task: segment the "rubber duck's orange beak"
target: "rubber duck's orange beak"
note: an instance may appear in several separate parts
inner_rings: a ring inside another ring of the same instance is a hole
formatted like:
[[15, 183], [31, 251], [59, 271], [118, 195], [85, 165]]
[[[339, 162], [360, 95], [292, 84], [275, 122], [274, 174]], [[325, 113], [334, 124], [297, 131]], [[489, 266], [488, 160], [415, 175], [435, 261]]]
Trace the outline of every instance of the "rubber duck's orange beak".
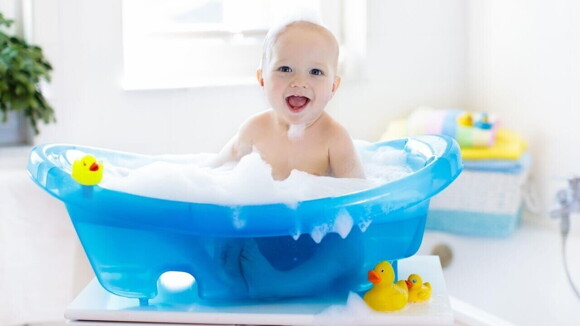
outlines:
[[98, 171], [99, 167], [99, 165], [95, 162], [90, 166], [89, 170], [95, 172], [93, 171]]
[[405, 280], [406, 286], [407, 284], [408, 289], [411, 289], [413, 287], [413, 283], [411, 281], [407, 280]]
[[382, 280], [379, 274], [373, 270], [372, 270], [368, 272], [368, 279], [371, 283], [375, 284], [378, 284]]

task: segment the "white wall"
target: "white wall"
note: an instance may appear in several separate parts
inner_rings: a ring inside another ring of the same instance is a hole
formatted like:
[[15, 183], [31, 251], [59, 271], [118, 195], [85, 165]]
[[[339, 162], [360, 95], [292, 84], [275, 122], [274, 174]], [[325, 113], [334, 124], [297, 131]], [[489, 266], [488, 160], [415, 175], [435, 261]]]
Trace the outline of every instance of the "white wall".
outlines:
[[[82, 0], [35, 0], [34, 5], [34, 41], [43, 46], [55, 68], [53, 81], [47, 89], [58, 119], [57, 125], [43, 126], [37, 142], [66, 142], [148, 153], [216, 151], [236, 132], [238, 125], [250, 115], [267, 107], [261, 91], [257, 85], [230, 87], [148, 91], [123, 91], [120, 85], [122, 77], [121, 0], [94, 1]], [[354, 137], [375, 141], [384, 130], [388, 119], [404, 116], [417, 105], [426, 104], [443, 107], [461, 107], [465, 100], [465, 4], [459, 0], [418, 1], [370, 0], [367, 9], [368, 23], [366, 77], [361, 80], [345, 79], [329, 111], [345, 124]]]
[[466, 80], [465, 69], [467, 36], [465, 26], [466, 6], [463, 1], [446, 0], [430, 1], [368, 1], [367, 19], [367, 56], [365, 64], [367, 80], [347, 83], [337, 98], [341, 109], [337, 116], [349, 129], [354, 137], [375, 141], [384, 131], [389, 120], [406, 116], [413, 109], [420, 105], [431, 105], [435, 107], [461, 107], [465, 104]]
[[534, 161], [533, 173], [537, 182], [541, 201], [540, 214], [548, 224], [546, 212], [553, 203], [553, 198], [557, 189], [565, 186], [564, 177], [580, 173], [580, 163], [577, 149], [580, 144], [580, 26], [580, 2], [573, 0], [514, 0], [510, 1], [490, 0], [488, 1], [469, 1], [469, 41], [468, 45], [469, 89], [468, 105], [474, 109], [493, 110], [499, 114], [505, 126], [518, 130], [527, 138]]
[[[329, 109], [349, 130], [354, 137], [369, 140], [377, 139], [390, 119], [404, 116], [421, 103], [441, 108], [454, 107], [493, 111], [500, 115], [505, 126], [519, 131], [528, 139], [535, 162], [534, 173], [540, 190], [541, 212], [547, 210], [554, 192], [565, 184], [560, 178], [579, 172], [574, 159], [574, 147], [580, 141], [578, 100], [580, 85], [579, 45], [580, 21], [572, 19], [580, 12], [578, 3], [572, 0], [555, 0], [470, 1], [452, 0], [423, 1], [367, 0], [367, 58], [360, 79], [347, 78]], [[234, 134], [239, 124], [251, 114], [267, 107], [261, 92], [257, 85], [148, 91], [125, 91], [120, 87], [122, 77], [121, 0], [33, 0], [33, 41], [43, 46], [55, 68], [53, 81], [47, 89], [58, 118], [58, 124], [44, 126], [36, 142], [66, 142], [148, 153], [216, 151]], [[10, 11], [16, 6], [9, 0], [0, 0]]]

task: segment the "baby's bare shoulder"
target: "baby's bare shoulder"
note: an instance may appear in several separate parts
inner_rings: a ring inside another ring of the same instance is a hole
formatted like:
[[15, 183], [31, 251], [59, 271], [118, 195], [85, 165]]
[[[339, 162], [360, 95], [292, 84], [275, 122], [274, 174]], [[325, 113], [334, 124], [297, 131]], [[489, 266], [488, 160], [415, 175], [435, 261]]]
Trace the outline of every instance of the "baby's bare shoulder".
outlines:
[[240, 130], [240, 134], [245, 135], [251, 135], [256, 133], [260, 133], [270, 124], [271, 118], [271, 114], [268, 110], [254, 115], [249, 118], [241, 125]]
[[331, 145], [336, 145], [336, 143], [340, 144], [347, 140], [350, 140], [350, 136], [346, 128], [341, 124], [329, 115], [325, 115], [323, 123], [324, 121], [323, 128], [325, 129], [325, 133], [331, 141]]
[[330, 136], [328, 144], [329, 148], [328, 147], [329, 158], [332, 175], [336, 177], [357, 178], [364, 178], [364, 171], [350, 135], [345, 127], [333, 119], [329, 123], [328, 127]]

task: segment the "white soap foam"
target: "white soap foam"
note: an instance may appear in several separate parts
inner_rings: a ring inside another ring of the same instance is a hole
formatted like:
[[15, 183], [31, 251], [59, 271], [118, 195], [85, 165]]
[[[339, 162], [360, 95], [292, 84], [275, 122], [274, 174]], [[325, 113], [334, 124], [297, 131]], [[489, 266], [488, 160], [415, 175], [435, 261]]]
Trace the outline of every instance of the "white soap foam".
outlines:
[[296, 231], [291, 235], [294, 240], [298, 240], [300, 238], [301, 234], [302, 233], [298, 230], [294, 230]]
[[233, 226], [237, 229], [241, 229], [246, 225], [246, 221], [245, 220], [240, 218], [240, 213], [239, 209], [235, 209], [233, 214], [232, 219]]
[[366, 205], [364, 207], [364, 211], [365, 211], [363, 215], [359, 217], [359, 221], [357, 225], [359, 229], [363, 232], [365, 232], [371, 224], [372, 222], [372, 209], [370, 206]]
[[[169, 155], [157, 156], [153, 162], [136, 168], [117, 166], [115, 160], [105, 161], [104, 177], [100, 187], [122, 192], [169, 200], [234, 206], [283, 203], [294, 209], [302, 201], [331, 197], [336, 197], [372, 188], [405, 176], [412, 172], [404, 163], [405, 155], [400, 151], [385, 147], [374, 151], [365, 151], [364, 142], [355, 143], [361, 157], [367, 178], [362, 179], [337, 178], [325, 176], [316, 176], [294, 169], [286, 180], [273, 180], [271, 166], [264, 161], [257, 152], [244, 156], [237, 164], [230, 163], [218, 168], [212, 168], [210, 163], [217, 154]], [[346, 210], [342, 210], [334, 219], [329, 219], [328, 223], [317, 225], [310, 231], [310, 235], [315, 242], [320, 243], [328, 233], [338, 233], [341, 237], [346, 238], [354, 226], [354, 219]], [[357, 227], [364, 232], [372, 222], [369, 211], [369, 217], [357, 217]], [[243, 228], [246, 223], [238, 214], [232, 218], [232, 223], [235, 228]], [[83, 153], [76, 151], [69, 155], [68, 159], [81, 157]], [[297, 230], [293, 236], [297, 240], [304, 230]], [[391, 207], [383, 207], [388, 212]]]
[[132, 170], [105, 162], [105, 174], [100, 186], [112, 190], [156, 198], [180, 201], [229, 205], [244, 205], [282, 203], [294, 207], [301, 201], [330, 197], [334, 197], [375, 187], [381, 184], [375, 179], [353, 179], [311, 175], [303, 171], [293, 170], [287, 179], [279, 181], [272, 178], [271, 167], [255, 152], [243, 157], [237, 165], [233, 163], [216, 168], [195, 164], [208, 160], [208, 154], [189, 156], [185, 159], [167, 157], [167, 161], [158, 161]]
[[359, 229], [363, 232], [365, 232], [371, 224], [372, 223], [372, 219], [370, 218], [363, 218], [359, 221], [358, 225]]
[[313, 324], [317, 326], [330, 325], [339, 326], [362, 325], [364, 320], [368, 320], [369, 315], [378, 315], [378, 313], [371, 309], [358, 294], [351, 292], [348, 297], [347, 301], [345, 305], [333, 305], [313, 317]]
[[343, 239], [347, 237], [351, 230], [354, 224], [353, 219], [349, 213], [344, 209], [342, 209], [338, 214], [338, 215], [335, 220], [335, 225], [334, 223], [333, 231], [339, 234]]
[[291, 124], [289, 127], [287, 134], [289, 139], [292, 140], [298, 140], [303, 138], [306, 127], [306, 125], [305, 124], [301, 124], [297, 125]]
[[315, 243], [320, 243], [322, 240], [330, 230], [331, 229], [328, 224], [321, 224], [313, 227], [312, 231], [310, 233], [311, 238], [312, 238]]
[[354, 222], [352, 217], [347, 211], [343, 209], [338, 214], [335, 218], [332, 224], [328, 223], [320, 224], [314, 226], [310, 233], [311, 238], [317, 243], [320, 243], [328, 233], [336, 233], [340, 235], [343, 239], [347, 237], [352, 229]]

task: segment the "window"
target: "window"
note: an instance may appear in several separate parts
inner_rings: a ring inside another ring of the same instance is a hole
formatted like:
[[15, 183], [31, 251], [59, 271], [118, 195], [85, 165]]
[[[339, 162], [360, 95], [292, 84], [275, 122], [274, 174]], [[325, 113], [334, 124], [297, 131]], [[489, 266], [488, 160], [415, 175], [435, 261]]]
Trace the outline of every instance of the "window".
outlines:
[[341, 28], [341, 11], [343, 2], [334, 0], [141, 0], [123, 0], [123, 11], [124, 87], [128, 89], [172, 88], [228, 84], [255, 83], [255, 72], [260, 60], [263, 40], [270, 26], [290, 11], [304, 10], [310, 13], [319, 13], [322, 20], [335, 34], [340, 42], [342, 37]]

